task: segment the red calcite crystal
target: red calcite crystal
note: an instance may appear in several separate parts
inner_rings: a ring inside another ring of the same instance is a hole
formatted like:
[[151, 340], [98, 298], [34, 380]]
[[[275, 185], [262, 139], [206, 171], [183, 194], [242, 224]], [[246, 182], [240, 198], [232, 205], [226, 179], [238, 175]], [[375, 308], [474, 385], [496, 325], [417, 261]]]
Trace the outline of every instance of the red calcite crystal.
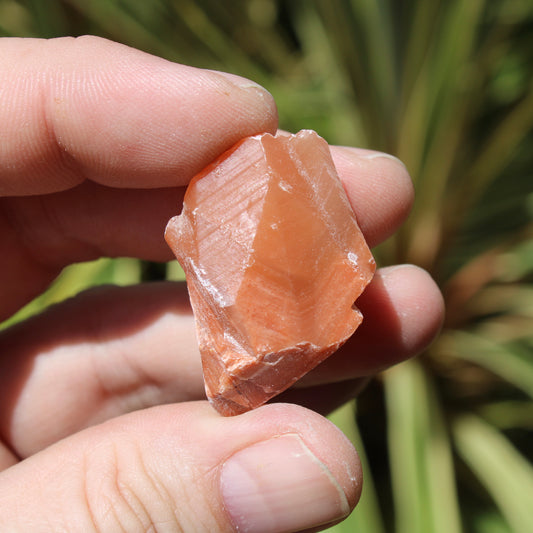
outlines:
[[338, 177], [326, 142], [312, 131], [304, 130], [297, 134], [259, 135], [244, 139], [194, 178], [186, 192], [182, 213], [169, 221], [165, 234], [166, 239], [184, 269], [196, 322], [207, 396], [214, 407], [224, 415], [234, 415], [257, 407], [287, 388], [334, 352], [351, 336], [363, 319], [354, 303], [374, 274], [375, 264]]

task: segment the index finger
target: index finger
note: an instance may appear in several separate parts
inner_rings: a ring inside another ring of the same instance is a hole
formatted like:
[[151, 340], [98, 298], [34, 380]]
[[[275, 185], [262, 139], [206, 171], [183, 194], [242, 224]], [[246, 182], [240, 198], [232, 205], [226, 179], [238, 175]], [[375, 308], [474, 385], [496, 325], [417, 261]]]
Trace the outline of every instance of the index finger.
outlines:
[[360, 227], [368, 244], [372, 247], [380, 243], [397, 231], [410, 212], [414, 199], [414, 188], [407, 169], [400, 160], [388, 154], [370, 150], [340, 146], [331, 146], [331, 153], [340, 178], [343, 184]]
[[150, 188], [185, 185], [194, 174], [243, 137], [265, 131], [276, 131], [277, 112], [272, 98], [267, 91], [248, 80], [234, 76], [176, 64], [125, 46], [95, 37], [44, 40], [0, 38], [0, 189], [0, 196], [43, 194], [68, 189], [87, 179], [112, 187]]

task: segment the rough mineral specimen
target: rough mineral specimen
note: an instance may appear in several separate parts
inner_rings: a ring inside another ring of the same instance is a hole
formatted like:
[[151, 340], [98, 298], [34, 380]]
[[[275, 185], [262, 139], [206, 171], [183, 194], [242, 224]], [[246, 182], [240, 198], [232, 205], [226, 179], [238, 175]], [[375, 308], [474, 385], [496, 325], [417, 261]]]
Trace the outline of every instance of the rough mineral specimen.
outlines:
[[363, 319], [354, 303], [374, 275], [375, 265], [333, 164], [327, 143], [314, 132], [304, 129], [297, 134], [259, 135], [244, 139], [194, 178], [186, 193], [182, 213], [169, 221], [165, 234], [166, 239], [184, 269], [196, 322], [207, 396], [215, 408], [224, 415], [234, 415], [257, 407], [287, 388], [339, 348], [352, 334]]

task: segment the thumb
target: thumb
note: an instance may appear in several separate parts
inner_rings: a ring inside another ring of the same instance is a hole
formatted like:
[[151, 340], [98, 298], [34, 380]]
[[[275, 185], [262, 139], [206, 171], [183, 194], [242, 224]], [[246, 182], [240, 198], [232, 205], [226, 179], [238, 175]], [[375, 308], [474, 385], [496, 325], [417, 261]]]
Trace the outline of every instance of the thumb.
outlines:
[[55, 444], [0, 474], [0, 530], [41, 532], [49, 531], [91, 532], [123, 531], [244, 532], [295, 532], [330, 524], [344, 518], [355, 505], [359, 497], [362, 479], [358, 457], [350, 443], [335, 426], [312, 411], [289, 404], [268, 405], [249, 413], [231, 418], [220, 417], [205, 401], [169, 406], [162, 406], [120, 417], [83, 431]]

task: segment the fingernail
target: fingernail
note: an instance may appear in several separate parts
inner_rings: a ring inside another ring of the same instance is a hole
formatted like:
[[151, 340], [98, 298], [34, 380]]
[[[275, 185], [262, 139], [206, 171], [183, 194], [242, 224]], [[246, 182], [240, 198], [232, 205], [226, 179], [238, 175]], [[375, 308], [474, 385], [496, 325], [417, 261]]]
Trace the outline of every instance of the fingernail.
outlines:
[[341, 154], [344, 149], [352, 160], [354, 154], [357, 158], [365, 160], [386, 159], [392, 161], [405, 168], [405, 164], [398, 158], [390, 154], [383, 152], [359, 148], [356, 148], [344, 146], [337, 147], [337, 149], [340, 148]]
[[263, 92], [268, 93], [266, 89], [257, 83], [251, 80], [234, 74], [218, 71], [211, 71], [223, 77], [235, 85], [243, 89], [248, 89], [250, 88], [257, 89]]
[[390, 154], [382, 152], [372, 151], [368, 151], [360, 154], [363, 159], [371, 160], [376, 159], [388, 159], [405, 167], [404, 163], [398, 158]]
[[409, 271], [413, 268], [418, 268], [413, 265], [407, 264], [395, 264], [397, 265], [392, 265], [385, 267], [380, 268], [380, 276], [387, 279], [393, 276], [395, 276], [397, 272], [402, 270]]
[[329, 523], [341, 519], [349, 514], [350, 508], [345, 494], [328, 468], [315, 456], [297, 434], [287, 434], [272, 439], [254, 444], [238, 452], [228, 459], [222, 468], [220, 480], [222, 494], [226, 509], [237, 531], [246, 532], [276, 533], [297, 531]]

